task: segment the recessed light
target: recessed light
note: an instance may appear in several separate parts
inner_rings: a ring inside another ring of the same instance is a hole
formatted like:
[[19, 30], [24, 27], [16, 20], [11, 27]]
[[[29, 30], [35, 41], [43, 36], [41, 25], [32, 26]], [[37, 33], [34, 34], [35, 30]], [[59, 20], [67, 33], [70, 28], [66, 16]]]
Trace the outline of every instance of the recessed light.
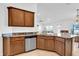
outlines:
[[72, 3], [65, 3], [66, 5], [70, 5]]

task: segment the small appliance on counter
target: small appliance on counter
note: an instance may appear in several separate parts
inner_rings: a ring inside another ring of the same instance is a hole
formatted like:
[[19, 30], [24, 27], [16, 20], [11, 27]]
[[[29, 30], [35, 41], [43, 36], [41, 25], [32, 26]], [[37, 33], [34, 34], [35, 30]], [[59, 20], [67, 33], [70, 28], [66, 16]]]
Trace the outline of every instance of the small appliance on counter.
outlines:
[[60, 32], [61, 36], [71, 36], [68, 30], [61, 30]]

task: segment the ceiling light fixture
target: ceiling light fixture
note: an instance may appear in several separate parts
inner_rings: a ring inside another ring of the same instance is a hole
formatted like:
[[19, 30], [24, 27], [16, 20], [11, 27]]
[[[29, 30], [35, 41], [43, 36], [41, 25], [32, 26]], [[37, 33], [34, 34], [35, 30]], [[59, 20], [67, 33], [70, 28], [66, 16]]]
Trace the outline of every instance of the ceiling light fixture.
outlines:
[[76, 22], [77, 24], [79, 21], [79, 9], [77, 9], [77, 11]]

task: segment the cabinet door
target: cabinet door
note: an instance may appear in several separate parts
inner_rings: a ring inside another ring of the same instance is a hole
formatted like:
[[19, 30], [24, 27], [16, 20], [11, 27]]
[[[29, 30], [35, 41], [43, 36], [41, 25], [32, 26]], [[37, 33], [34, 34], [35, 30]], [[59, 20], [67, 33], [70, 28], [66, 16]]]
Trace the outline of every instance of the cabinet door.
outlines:
[[15, 54], [23, 53], [25, 51], [24, 48], [24, 38], [22, 37], [19, 37], [15, 38]]
[[54, 51], [54, 39], [50, 39], [49, 37], [49, 39], [45, 39], [45, 49], [47, 50]]
[[61, 55], [64, 55], [64, 43], [60, 41], [56, 40], [55, 41], [55, 51]]
[[[5, 37], [3, 37], [3, 56], [9, 56], [11, 54], [10, 49], [10, 39], [9, 39]], [[13, 52], [13, 49], [12, 50]], [[13, 54], [12, 53], [12, 55], [13, 55]]]
[[16, 41], [15, 44], [16, 42], [15, 51], [16, 51], [15, 54], [18, 54], [24, 52], [24, 41]]
[[30, 12], [25, 12], [25, 26], [28, 27], [34, 27], [34, 13]]
[[37, 38], [37, 45], [36, 43], [37, 47], [37, 48], [41, 49], [45, 49], [45, 39], [39, 38]]
[[12, 8], [13, 9], [9, 9], [8, 13], [9, 11], [9, 26], [24, 26], [24, 11], [18, 9]]
[[10, 43], [10, 55], [15, 55], [15, 39], [11, 38]]

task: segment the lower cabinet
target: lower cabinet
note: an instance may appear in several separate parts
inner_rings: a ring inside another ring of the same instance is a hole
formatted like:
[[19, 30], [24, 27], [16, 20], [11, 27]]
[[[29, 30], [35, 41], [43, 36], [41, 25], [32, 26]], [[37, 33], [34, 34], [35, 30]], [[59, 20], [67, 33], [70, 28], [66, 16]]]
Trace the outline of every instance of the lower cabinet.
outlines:
[[55, 41], [55, 50], [58, 54], [63, 55], [64, 55], [64, 43], [60, 41], [56, 40]]
[[[16, 42], [15, 40], [15, 49], [13, 49], [17, 52], [14, 53], [17, 54], [24, 52], [24, 38], [20, 37], [21, 38], [15, 38]], [[18, 39], [20, 40], [17, 40]]]
[[47, 36], [37, 36], [37, 47], [38, 49], [42, 49], [47, 50], [54, 51], [54, 41], [53, 37]]
[[45, 49], [45, 39], [40, 37], [37, 37], [36, 43], [36, 47], [39, 49]]
[[25, 51], [24, 44], [25, 44], [24, 41], [24, 37], [12, 37], [10, 38], [4, 38], [3, 41], [3, 54], [4, 56], [15, 55], [21, 53], [23, 53]]
[[[15, 39], [13, 38], [9, 38], [12, 40], [6, 42], [10, 43], [8, 44], [7, 45], [7, 49], [9, 49], [9, 51], [7, 51], [7, 55], [14, 55], [15, 53]], [[5, 46], [4, 44], [4, 48], [5, 50]], [[6, 40], [8, 40], [7, 38]], [[5, 39], [4, 40], [5, 42]], [[9, 46], [9, 44], [10, 44], [10, 45]], [[5, 52], [4, 53], [5, 55]], [[8, 54], [8, 52], [9, 52], [9, 53]]]
[[38, 49], [42, 49], [46, 50], [53, 51], [57, 52], [59, 55], [64, 56], [71, 56], [72, 54], [72, 50], [73, 46], [72, 48], [73, 43], [71, 42], [73, 42], [73, 38], [66, 38], [55, 36], [50, 36], [38, 35], [37, 38], [37, 43], [36, 41], [37, 45], [36, 43]]
[[72, 48], [73, 43], [71, 42], [73, 42], [72, 38], [65, 38], [59, 37], [55, 37], [55, 50], [59, 55], [64, 56], [71, 56], [72, 54], [72, 50], [73, 46]]
[[[72, 38], [65, 38], [54, 36], [50, 36], [38, 35], [36, 41], [36, 48], [38, 49], [42, 49], [46, 50], [53, 51], [57, 52], [59, 55], [66, 56], [71, 56], [72, 54], [72, 47], [73, 43], [71, 42], [73, 42]], [[6, 56], [10, 56], [18, 54], [25, 52], [25, 38], [23, 37], [8, 37], [10, 38], [4, 37], [3, 40], [3, 55]]]
[[47, 50], [54, 51], [54, 39], [52, 38], [53, 39], [48, 38], [50, 39], [45, 39], [45, 49]]

